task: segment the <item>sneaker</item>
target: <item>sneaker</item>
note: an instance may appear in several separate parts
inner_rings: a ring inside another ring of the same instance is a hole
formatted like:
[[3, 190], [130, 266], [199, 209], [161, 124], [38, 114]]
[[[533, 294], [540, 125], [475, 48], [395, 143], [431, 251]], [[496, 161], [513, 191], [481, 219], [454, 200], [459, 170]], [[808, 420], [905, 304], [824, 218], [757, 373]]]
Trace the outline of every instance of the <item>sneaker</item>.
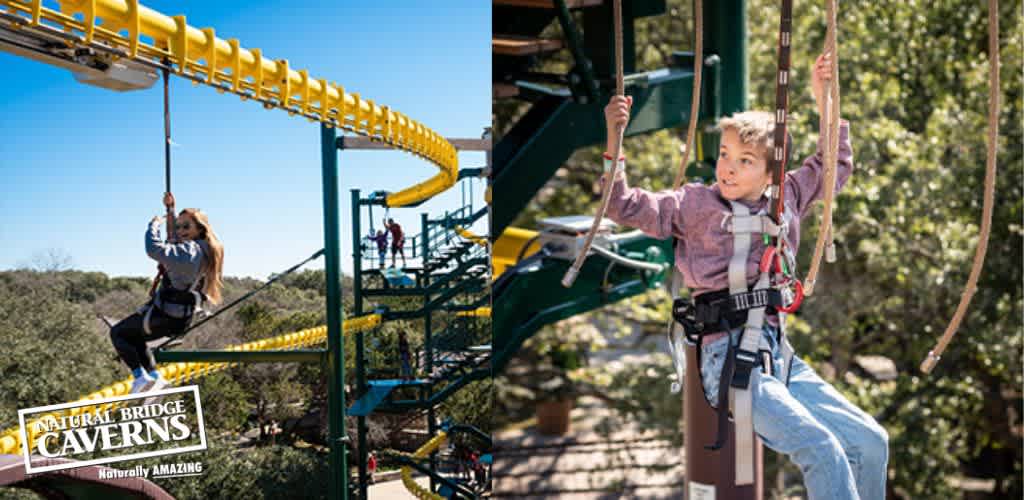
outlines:
[[135, 378], [132, 384], [130, 391], [131, 394], [134, 394], [147, 391], [149, 390], [154, 382], [152, 378], [147, 375], [143, 375], [143, 376]]
[[[159, 377], [153, 381], [152, 385], [144, 391], [147, 392], [157, 391], [167, 387], [169, 383], [164, 377]], [[155, 396], [144, 399], [143, 404], [146, 405], [151, 404], [157, 402], [163, 396]]]
[[169, 382], [165, 378], [161, 376], [154, 379], [152, 385], [147, 388], [146, 392], [152, 391], [156, 391], [164, 388], [168, 386]]

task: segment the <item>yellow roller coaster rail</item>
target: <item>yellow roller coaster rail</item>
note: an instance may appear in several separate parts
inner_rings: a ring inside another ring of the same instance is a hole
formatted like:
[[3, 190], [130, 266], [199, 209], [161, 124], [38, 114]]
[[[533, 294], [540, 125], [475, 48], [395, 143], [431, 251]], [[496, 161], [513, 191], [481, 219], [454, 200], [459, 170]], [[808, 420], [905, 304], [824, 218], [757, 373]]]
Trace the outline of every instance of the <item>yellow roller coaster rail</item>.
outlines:
[[[412, 475], [412, 467], [406, 466], [401, 467], [401, 476], [403, 484], [410, 493], [417, 498], [425, 500], [445, 500], [445, 497], [432, 492], [416, 483]], [[441, 431], [412, 454], [412, 458], [417, 459], [424, 459], [443, 445], [447, 438], [447, 432]]]
[[488, 243], [486, 238], [478, 235], [460, 226], [456, 226], [455, 231], [461, 236], [466, 239], [475, 244], [483, 247], [487, 247]]
[[493, 245], [492, 252], [493, 278], [497, 279], [507, 268], [515, 265], [519, 256], [528, 256], [540, 250], [540, 245], [536, 239], [538, 232], [509, 226], [504, 231]]
[[[256, 351], [296, 349], [316, 345], [326, 341], [327, 326], [320, 326], [271, 338], [230, 346], [225, 350], [232, 351]], [[238, 363], [216, 362], [178, 362], [161, 365], [158, 369], [162, 376], [175, 385], [181, 384], [227, 368]], [[73, 416], [115, 408], [117, 402], [100, 405], [90, 405], [73, 408], [41, 416], [26, 424], [30, 450], [35, 447], [38, 434], [36, 423], [65, 416]], [[102, 388], [77, 400], [84, 401], [109, 398], [129, 394], [132, 378], [128, 378]], [[369, 330], [381, 324], [382, 318], [378, 313], [345, 320], [343, 326], [343, 332], [349, 333]], [[15, 427], [0, 434], [0, 454], [19, 454], [22, 443], [20, 429]]]
[[488, 306], [484, 306], [473, 310], [467, 311], [460, 311], [456, 313], [456, 317], [490, 317], [492, 309]]
[[[179, 76], [261, 103], [268, 109], [277, 108], [327, 125], [367, 136], [428, 160], [440, 168], [440, 173], [430, 179], [387, 196], [387, 206], [404, 206], [425, 200], [453, 186], [458, 179], [458, 161], [455, 147], [441, 135], [395, 110], [345, 90], [343, 86], [310, 76], [307, 69], [294, 70], [285, 59], [274, 60], [263, 56], [260, 49], [244, 49], [237, 39], [224, 40], [215, 36], [214, 28], [189, 27], [184, 16], [167, 16], [139, 4], [138, 0], [59, 0], [59, 11], [44, 7], [41, 0], [0, 0], [0, 31], [62, 43], [68, 48], [88, 48], [104, 54], [110, 62], [127, 60], [149, 68], [168, 68]], [[37, 58], [49, 62], [64, 57], [63, 67], [74, 63], [73, 56], [61, 56], [61, 50]], [[30, 50], [15, 51], [21, 56]]]

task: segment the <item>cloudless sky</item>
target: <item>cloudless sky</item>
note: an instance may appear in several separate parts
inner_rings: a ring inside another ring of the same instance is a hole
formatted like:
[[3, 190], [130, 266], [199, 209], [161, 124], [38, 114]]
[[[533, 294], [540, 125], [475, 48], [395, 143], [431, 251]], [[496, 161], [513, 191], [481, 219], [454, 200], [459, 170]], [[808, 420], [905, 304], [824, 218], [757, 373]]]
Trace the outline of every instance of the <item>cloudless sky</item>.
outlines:
[[[146, 90], [120, 93], [77, 83], [69, 71], [0, 52], [0, 259], [0, 270], [32, 265], [34, 256], [54, 249], [71, 257], [74, 269], [103, 272], [113, 276], [150, 276], [156, 265], [144, 254], [144, 235], [149, 219], [163, 212], [164, 168], [161, 82]], [[419, 121], [446, 137], [478, 138], [491, 121], [490, 2], [473, 1], [299, 2], [270, 1], [216, 2], [153, 0], [142, 4], [169, 16], [183, 14], [194, 27], [214, 27], [219, 38], [238, 38], [244, 48], [260, 48], [268, 59], [288, 59], [291, 69], [308, 69], [312, 78], [325, 78]], [[323, 246], [319, 125], [225, 94], [172, 76], [172, 187], [179, 208], [197, 207], [206, 212], [225, 247], [225, 275], [263, 278], [292, 266]], [[339, 151], [342, 217], [343, 271], [352, 271], [349, 189], [397, 191], [437, 174], [434, 164], [398, 151]], [[463, 194], [458, 186], [418, 207], [389, 211], [410, 236], [420, 232], [420, 212], [436, 215], [460, 207]], [[460, 168], [483, 167], [484, 154], [460, 153]], [[474, 209], [483, 206], [484, 181], [474, 181]], [[379, 227], [384, 210], [374, 207], [374, 227]], [[486, 218], [472, 229], [485, 234]], [[363, 210], [363, 233], [369, 223]]]

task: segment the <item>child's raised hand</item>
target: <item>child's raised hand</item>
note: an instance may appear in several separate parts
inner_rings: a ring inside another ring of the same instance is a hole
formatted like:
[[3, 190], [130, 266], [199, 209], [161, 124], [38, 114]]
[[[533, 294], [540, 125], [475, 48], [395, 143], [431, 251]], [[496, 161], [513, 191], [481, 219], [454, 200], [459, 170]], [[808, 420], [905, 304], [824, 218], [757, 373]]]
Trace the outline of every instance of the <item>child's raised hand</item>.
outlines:
[[605, 114], [608, 137], [608, 152], [614, 148], [613, 142], [617, 140], [618, 131], [625, 128], [629, 120], [631, 107], [633, 100], [632, 96], [622, 96], [616, 95], [611, 98], [608, 105], [605, 108]]
[[812, 69], [812, 90], [819, 113], [820, 114], [824, 112], [826, 86], [831, 79], [833, 69], [832, 64], [831, 53], [826, 52], [818, 56]]

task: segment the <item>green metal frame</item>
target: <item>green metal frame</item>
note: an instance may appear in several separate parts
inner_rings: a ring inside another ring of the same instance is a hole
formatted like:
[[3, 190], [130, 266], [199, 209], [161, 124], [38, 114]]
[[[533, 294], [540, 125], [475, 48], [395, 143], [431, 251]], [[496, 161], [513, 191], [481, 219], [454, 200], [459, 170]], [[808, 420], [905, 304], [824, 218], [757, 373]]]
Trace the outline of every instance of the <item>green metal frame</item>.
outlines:
[[[587, 104], [576, 102], [570, 96], [556, 90], [535, 87], [538, 97], [531, 108], [495, 147], [494, 156], [495, 165], [492, 234], [501, 234], [538, 191], [577, 149], [604, 141], [606, 135], [602, 110], [609, 97], [606, 89], [597, 102]], [[693, 80], [693, 70], [680, 68], [669, 68], [631, 76], [627, 83], [627, 91], [634, 99], [632, 118], [625, 134], [631, 136], [681, 125], [688, 119]], [[702, 84], [705, 89], [714, 88], [716, 71], [709, 71]], [[714, 118], [702, 110], [701, 119]]]
[[[434, 220], [425, 213], [421, 214], [421, 233], [409, 238], [413, 251], [422, 261], [421, 267], [404, 267], [402, 271], [415, 276], [415, 286], [393, 287], [386, 284], [381, 270], [372, 267], [364, 269], [361, 227], [362, 207], [380, 205], [380, 198], [375, 194], [363, 199], [359, 190], [353, 188], [351, 195], [354, 288], [353, 293], [355, 315], [365, 314], [365, 299], [369, 297], [420, 297], [424, 303], [422, 307], [399, 311], [379, 311], [384, 321], [400, 319], [422, 319], [425, 350], [424, 371], [432, 374], [435, 362], [432, 322], [434, 312], [449, 312], [461, 306], [452, 306], [447, 303], [460, 294], [485, 292], [487, 288], [486, 276], [467, 272], [475, 266], [488, 266], [489, 260], [476, 254], [474, 244], [467, 244], [454, 232], [457, 226], [467, 227], [488, 213], [486, 209], [474, 211], [470, 200], [461, 207]], [[396, 390], [375, 408], [374, 412], [395, 413], [426, 409], [429, 433], [434, 434], [438, 428], [435, 407], [470, 382], [488, 377], [490, 369], [486, 362], [473, 358], [466, 365], [457, 367], [444, 378], [423, 383], [419, 381], [408, 386], [415, 389], [416, 399], [395, 399]], [[365, 467], [368, 450], [366, 439], [366, 417], [359, 416], [358, 423], [359, 488], [364, 498], [369, 482]], [[368, 389], [368, 369], [365, 356], [365, 342], [363, 333], [356, 335], [356, 392], [361, 397]], [[449, 266], [455, 262], [454, 268], [446, 273], [434, 274], [436, 270]], [[436, 470], [436, 454], [433, 454], [427, 470]], [[436, 491], [439, 483], [431, 473], [432, 489]], [[443, 254], [439, 250], [446, 246], [453, 249]]]

